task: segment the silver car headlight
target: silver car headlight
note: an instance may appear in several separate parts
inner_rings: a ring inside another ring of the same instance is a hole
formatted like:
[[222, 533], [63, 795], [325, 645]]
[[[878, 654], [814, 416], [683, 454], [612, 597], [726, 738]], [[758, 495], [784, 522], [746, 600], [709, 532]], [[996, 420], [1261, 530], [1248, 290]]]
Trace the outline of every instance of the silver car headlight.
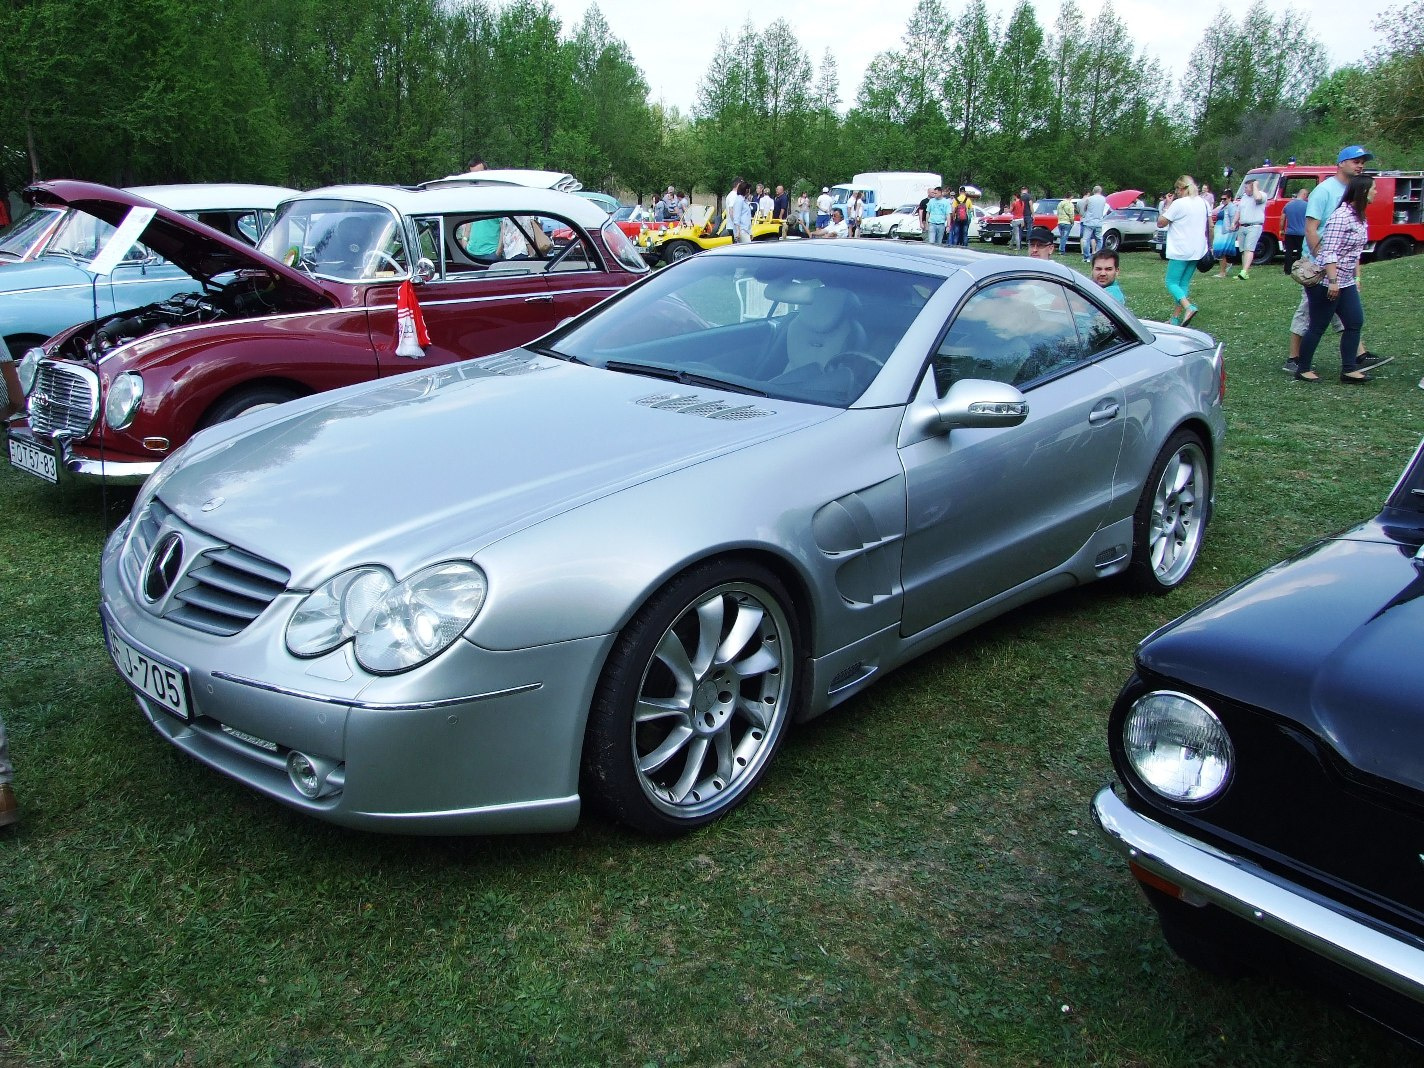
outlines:
[[123, 430], [131, 424], [139, 408], [143, 394], [143, 380], [137, 372], [124, 372], [114, 378], [110, 384], [105, 402], [105, 420], [108, 426], [115, 430]]
[[328, 581], [304, 599], [288, 624], [286, 642], [292, 654], [304, 657], [321, 655], [352, 639], [357, 662], [373, 674], [393, 674], [408, 670], [436, 657], [462, 634], [484, 605], [488, 583], [482, 570], [465, 562], [448, 562], [429, 567], [396, 584], [383, 568], [357, 568]]
[[17, 366], [17, 372], [22, 391], [27, 396], [32, 392], [37, 375], [40, 362], [44, 357], [43, 349], [38, 347], [27, 350]]
[[1226, 731], [1215, 714], [1200, 701], [1175, 691], [1154, 691], [1136, 699], [1122, 727], [1125, 756], [1134, 773], [1153, 791], [1172, 802], [1203, 802], [1219, 794], [1226, 786], [1234, 765], [1234, 750]]

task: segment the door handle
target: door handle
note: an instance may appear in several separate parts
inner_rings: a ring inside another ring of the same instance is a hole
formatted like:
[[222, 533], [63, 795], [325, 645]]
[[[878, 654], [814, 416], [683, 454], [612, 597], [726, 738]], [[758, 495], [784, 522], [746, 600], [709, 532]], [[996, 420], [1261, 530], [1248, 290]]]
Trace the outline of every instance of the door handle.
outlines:
[[1110, 421], [1116, 418], [1120, 411], [1120, 405], [1116, 402], [1108, 401], [1101, 404], [1091, 412], [1088, 418], [1090, 424], [1096, 425]]
[[524, 303], [552, 303], [554, 298], [550, 295], [535, 295], [524, 298]]

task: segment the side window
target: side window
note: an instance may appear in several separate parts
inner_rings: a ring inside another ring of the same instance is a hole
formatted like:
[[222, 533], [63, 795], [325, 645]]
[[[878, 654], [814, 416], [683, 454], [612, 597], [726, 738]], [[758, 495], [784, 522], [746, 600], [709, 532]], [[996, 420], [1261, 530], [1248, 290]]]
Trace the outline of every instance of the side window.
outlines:
[[966, 378], [992, 380], [1025, 387], [1083, 361], [1078, 325], [1067, 301], [1068, 293], [1061, 284], [1042, 279], [1018, 279], [991, 285], [973, 295], [959, 311], [934, 356], [933, 364], [937, 390], [942, 397], [953, 383]]
[[541, 218], [537, 220], [541, 232], [547, 235], [550, 242], [548, 257], [551, 262], [550, 271], [556, 273], [578, 272], [599, 269], [601, 264], [589, 241], [581, 231], [564, 220], [552, 218]]
[[1132, 340], [1123, 328], [1092, 302], [1076, 292], [1064, 290], [1080, 337], [1082, 358], [1088, 359]]
[[443, 227], [445, 238], [440, 257], [431, 256], [433, 261], [443, 265], [443, 272], [446, 277], [480, 274], [535, 274], [544, 272], [559, 248], [555, 235], [560, 225], [557, 220], [526, 215], [488, 214], [472, 214], [445, 216]]

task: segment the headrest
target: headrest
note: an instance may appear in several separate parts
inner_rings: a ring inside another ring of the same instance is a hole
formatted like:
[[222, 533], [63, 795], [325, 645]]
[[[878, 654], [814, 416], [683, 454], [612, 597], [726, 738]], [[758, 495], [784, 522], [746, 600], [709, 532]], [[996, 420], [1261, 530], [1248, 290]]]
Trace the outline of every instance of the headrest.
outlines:
[[854, 307], [854, 297], [843, 289], [823, 288], [817, 293], [809, 306], [804, 308], [799, 317], [801, 324], [817, 333], [825, 333], [839, 326], [847, 317]]

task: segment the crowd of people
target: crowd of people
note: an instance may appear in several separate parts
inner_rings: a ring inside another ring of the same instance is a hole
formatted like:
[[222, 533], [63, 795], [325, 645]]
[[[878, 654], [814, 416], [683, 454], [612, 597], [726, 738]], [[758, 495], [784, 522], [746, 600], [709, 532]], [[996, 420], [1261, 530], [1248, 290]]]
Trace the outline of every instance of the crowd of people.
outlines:
[[[1340, 337], [1340, 382], [1360, 385], [1373, 380], [1369, 370], [1389, 361], [1368, 351], [1362, 338], [1365, 316], [1359, 290], [1360, 259], [1368, 240], [1365, 216], [1374, 195], [1374, 179], [1363, 173], [1372, 155], [1361, 146], [1351, 144], [1338, 153], [1335, 174], [1318, 183], [1313, 190], [1300, 189], [1283, 211], [1284, 269], [1302, 282], [1302, 293], [1290, 325], [1290, 354], [1283, 369], [1299, 381], [1313, 383], [1323, 380], [1314, 367], [1314, 357], [1325, 331], [1333, 324]], [[1172, 323], [1189, 324], [1200, 311], [1190, 296], [1192, 280], [1199, 271], [1210, 272], [1213, 256], [1220, 256], [1220, 278], [1228, 277], [1228, 256], [1234, 249], [1242, 264], [1235, 278], [1248, 281], [1265, 218], [1266, 193], [1248, 178], [1237, 197], [1225, 193], [1218, 203], [1205, 183], [1199, 186], [1191, 175], [1182, 175], [1161, 205], [1158, 224], [1166, 227], [1166, 287], [1174, 302]], [[1301, 259], [1308, 263], [1303, 271], [1296, 266]]]

